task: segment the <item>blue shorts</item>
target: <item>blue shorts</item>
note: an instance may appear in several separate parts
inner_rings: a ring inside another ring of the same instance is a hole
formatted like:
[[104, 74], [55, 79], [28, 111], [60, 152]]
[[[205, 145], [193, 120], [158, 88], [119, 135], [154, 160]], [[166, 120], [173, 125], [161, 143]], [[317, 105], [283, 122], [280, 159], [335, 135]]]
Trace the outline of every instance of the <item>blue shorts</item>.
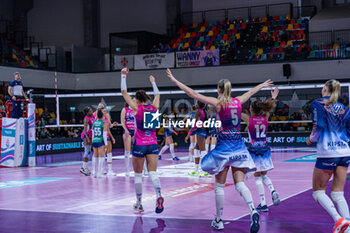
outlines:
[[103, 143], [93, 143], [92, 146], [94, 148], [98, 148], [106, 145]]
[[326, 170], [336, 170], [337, 166], [339, 166], [348, 167], [350, 162], [350, 157], [341, 157], [337, 158], [317, 158], [317, 160], [315, 166], [316, 168]]
[[193, 130], [190, 135], [190, 136], [194, 136], [195, 134], [195, 130]]
[[148, 154], [158, 154], [158, 144], [146, 145], [137, 145], [134, 142], [132, 150], [132, 155], [136, 157], [144, 157]]
[[165, 138], [168, 138], [166, 137], [172, 136], [172, 134], [173, 132], [169, 130], [166, 130], [164, 133]]
[[206, 139], [208, 137], [208, 133], [206, 129], [204, 128], [198, 128], [194, 130], [194, 134], [195, 134], [202, 137]]
[[110, 137], [109, 139], [108, 137], [107, 141], [111, 141]]
[[209, 129], [209, 136], [216, 137], [217, 136], [217, 132], [216, 129]]
[[158, 135], [157, 136], [157, 140], [159, 141], [163, 140], [164, 135], [160, 135], [162, 134]]
[[251, 155], [258, 156], [271, 156], [271, 150], [270, 146], [266, 145], [267, 146], [263, 146], [255, 147], [250, 144], [248, 146], [248, 151], [249, 151]]
[[[128, 129], [130, 136], [133, 137], [135, 132], [135, 130], [129, 129]], [[123, 134], [125, 134], [125, 130], [123, 128]]]

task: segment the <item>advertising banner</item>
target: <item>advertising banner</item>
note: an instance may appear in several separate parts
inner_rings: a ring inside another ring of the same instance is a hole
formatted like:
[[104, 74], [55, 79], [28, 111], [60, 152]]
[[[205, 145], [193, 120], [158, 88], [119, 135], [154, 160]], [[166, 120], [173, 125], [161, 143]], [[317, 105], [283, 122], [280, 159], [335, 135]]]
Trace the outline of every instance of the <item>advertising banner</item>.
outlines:
[[14, 166], [19, 167], [28, 165], [27, 164], [27, 120], [23, 118], [19, 118], [18, 120], [17, 118], [16, 129], [15, 141], [14, 160]]
[[13, 167], [14, 167], [14, 157], [15, 151], [16, 131], [16, 124], [17, 120], [12, 118], [2, 118], [2, 123], [1, 144], [1, 152], [0, 165], [4, 166]]
[[218, 49], [214, 50], [195, 51], [177, 52], [176, 53], [176, 67], [189, 67], [208, 66], [216, 66], [220, 65], [220, 54]]
[[35, 166], [36, 146], [36, 138], [35, 119], [35, 107], [36, 107], [34, 103], [30, 103], [29, 105], [28, 103], [28, 111], [27, 109], [28, 117], [27, 123], [28, 135], [28, 166]]
[[114, 58], [114, 69], [116, 70], [120, 70], [126, 67], [126, 68], [133, 69], [134, 67], [134, 56], [132, 55], [127, 55], [123, 56], [115, 55]]
[[135, 65], [135, 69], [151, 69], [166, 68], [170, 68], [174, 67], [174, 53], [156, 53], [158, 54], [153, 54], [135, 55], [134, 58]]

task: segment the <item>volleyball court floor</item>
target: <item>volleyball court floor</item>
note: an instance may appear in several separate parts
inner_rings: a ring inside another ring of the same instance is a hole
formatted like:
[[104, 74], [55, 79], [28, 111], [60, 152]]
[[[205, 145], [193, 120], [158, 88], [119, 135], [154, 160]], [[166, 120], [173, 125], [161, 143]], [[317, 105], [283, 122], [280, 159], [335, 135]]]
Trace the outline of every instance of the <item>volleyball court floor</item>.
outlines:
[[[155, 193], [151, 182], [147, 176], [143, 178], [143, 205], [145, 210], [143, 214], [135, 213], [132, 208], [135, 198], [133, 176], [125, 178], [122, 150], [114, 150], [113, 170], [117, 173], [116, 177], [98, 179], [84, 176], [79, 171], [82, 162], [67, 162], [50, 164], [46, 166], [31, 168], [0, 168], [0, 232], [27, 232], [70, 232], [91, 233], [118, 232], [125, 233], [188, 232], [195, 233], [218, 232], [210, 227], [211, 220], [215, 217], [214, 177], [194, 177], [187, 174], [194, 169], [194, 165], [187, 161], [187, 153], [184, 147], [176, 152], [181, 161], [172, 161], [169, 154], [163, 154], [163, 160], [159, 161], [158, 167], [165, 204], [165, 211], [160, 214], [155, 214]], [[265, 190], [270, 212], [261, 214], [261, 233], [283, 233], [290, 232], [305, 233], [316, 232], [321, 233], [332, 232], [333, 220], [312, 198], [311, 181], [315, 158], [315, 151], [311, 148], [273, 148], [272, 156], [275, 168], [269, 175], [282, 201], [279, 206], [271, 206], [271, 197], [267, 189]], [[247, 206], [234, 188], [232, 176], [230, 173], [225, 189], [225, 205], [223, 218], [226, 228], [220, 232], [249, 232], [250, 221]], [[256, 207], [259, 203], [259, 198], [255, 185], [254, 178], [250, 177], [246, 182], [252, 193]], [[350, 199], [350, 185], [346, 184], [345, 193], [348, 200]], [[77, 151], [77, 155], [83, 154]]]

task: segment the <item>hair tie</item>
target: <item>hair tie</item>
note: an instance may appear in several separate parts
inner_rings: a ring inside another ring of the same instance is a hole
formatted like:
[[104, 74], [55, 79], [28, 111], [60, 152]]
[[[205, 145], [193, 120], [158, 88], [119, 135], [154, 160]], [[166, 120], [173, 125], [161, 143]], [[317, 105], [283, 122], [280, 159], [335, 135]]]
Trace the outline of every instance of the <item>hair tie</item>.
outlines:
[[334, 87], [337, 83], [337, 81], [335, 79], [333, 82]]

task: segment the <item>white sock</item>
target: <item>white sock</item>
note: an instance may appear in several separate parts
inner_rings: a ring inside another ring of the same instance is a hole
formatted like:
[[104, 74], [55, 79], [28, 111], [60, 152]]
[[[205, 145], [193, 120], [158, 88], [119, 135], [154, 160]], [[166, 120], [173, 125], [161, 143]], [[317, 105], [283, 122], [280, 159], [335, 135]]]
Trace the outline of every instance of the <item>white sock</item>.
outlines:
[[93, 156], [92, 159], [92, 174], [96, 174], [96, 160], [97, 160], [95, 156]]
[[247, 204], [249, 208], [250, 212], [251, 212], [255, 209], [251, 193], [247, 186], [246, 186], [244, 182], [239, 182], [235, 184], [236, 188], [236, 189], [240, 194], [243, 198]]
[[87, 166], [88, 162], [85, 162], [85, 158], [88, 158], [90, 153], [91, 153], [91, 146], [87, 145], [84, 147], [83, 165], [83, 168], [86, 169], [87, 169]]
[[326, 195], [325, 190], [318, 190], [313, 192], [313, 196], [316, 201], [317, 202], [330, 214], [335, 222], [337, 222], [339, 218], [341, 218], [334, 205], [330, 198]]
[[222, 184], [215, 182], [215, 186], [214, 184], [215, 190], [216, 208], [216, 220], [219, 221], [222, 217], [224, 205], [224, 192], [225, 184]]
[[104, 166], [105, 158], [103, 157], [99, 157], [98, 165], [99, 163], [98, 168], [98, 173], [96, 174], [101, 175], [102, 175], [104, 171]]
[[142, 173], [135, 173], [134, 181], [136, 197], [137, 201], [137, 203], [139, 206], [142, 202]]
[[148, 173], [148, 171], [146, 163], [144, 163], [143, 169], [144, 173]]
[[271, 180], [270, 179], [267, 175], [262, 175], [262, 178], [263, 182], [268, 189], [269, 189], [271, 193], [275, 190]]
[[174, 144], [175, 143], [171, 143], [170, 146], [170, 151], [173, 158], [175, 157]]
[[150, 171], [149, 174], [149, 176], [154, 187], [157, 197], [157, 198], [161, 196], [161, 191], [160, 180], [157, 173], [155, 172], [157, 171]]
[[130, 153], [130, 151], [125, 151], [124, 156], [126, 157], [124, 158], [125, 164], [126, 172], [128, 175], [129, 171], [129, 163], [130, 157], [129, 159]]
[[348, 219], [350, 218], [349, 209], [347, 202], [344, 196], [344, 192], [340, 192], [332, 191], [331, 193], [331, 197], [333, 201], [337, 207], [339, 214], [344, 218]]
[[262, 206], [266, 205], [266, 201], [265, 196], [264, 188], [262, 180], [262, 177], [255, 177], [255, 181], [258, 192], [259, 193], [260, 201], [261, 206]]
[[210, 149], [212, 151], [215, 149], [216, 145], [217, 144], [211, 144]]
[[198, 172], [199, 172], [199, 164], [195, 164], [195, 171]]
[[208, 152], [209, 150], [209, 144], [206, 143], [205, 146], [205, 151]]
[[107, 156], [108, 171], [109, 172], [113, 172], [112, 167], [112, 153], [108, 153]]
[[166, 145], [164, 146], [163, 147], [159, 153], [159, 155], [161, 155], [170, 147]]

